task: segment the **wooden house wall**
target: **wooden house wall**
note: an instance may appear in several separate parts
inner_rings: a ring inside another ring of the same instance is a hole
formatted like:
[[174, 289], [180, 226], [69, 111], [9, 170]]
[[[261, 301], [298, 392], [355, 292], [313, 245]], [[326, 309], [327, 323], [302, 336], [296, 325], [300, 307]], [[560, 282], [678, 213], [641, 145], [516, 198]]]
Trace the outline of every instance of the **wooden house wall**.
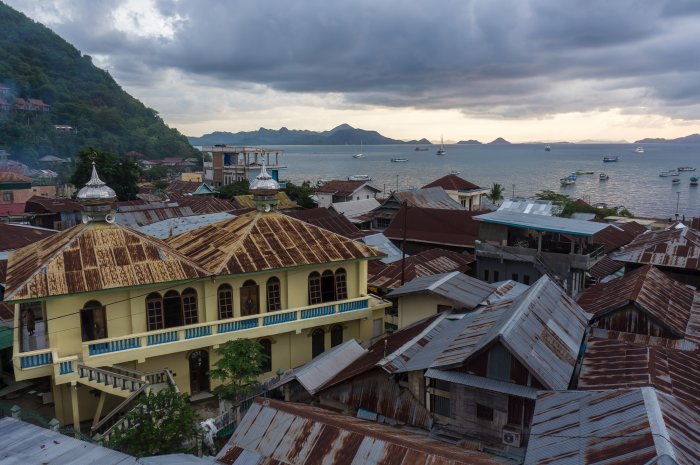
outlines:
[[657, 323], [656, 321], [638, 308], [633, 303], [626, 306], [601, 317], [598, 321], [598, 327], [605, 329], [638, 334], [668, 338], [678, 338], [671, 331]]

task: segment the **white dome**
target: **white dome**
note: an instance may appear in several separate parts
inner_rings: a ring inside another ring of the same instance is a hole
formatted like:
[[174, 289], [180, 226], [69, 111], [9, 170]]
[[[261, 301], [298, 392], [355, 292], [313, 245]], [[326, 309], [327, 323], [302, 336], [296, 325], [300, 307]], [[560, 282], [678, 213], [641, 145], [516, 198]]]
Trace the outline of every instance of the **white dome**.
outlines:
[[263, 163], [260, 173], [251, 184], [250, 187], [251, 191], [260, 190], [279, 190], [280, 186], [278, 182], [273, 179], [271, 175], [267, 171], [265, 166]]
[[79, 201], [91, 201], [104, 199], [105, 200], [113, 200], [117, 198], [115, 191], [104, 183], [99, 177], [96, 170], [94, 161], [93, 163], [92, 174], [90, 179], [83, 188], [80, 189], [76, 196]]

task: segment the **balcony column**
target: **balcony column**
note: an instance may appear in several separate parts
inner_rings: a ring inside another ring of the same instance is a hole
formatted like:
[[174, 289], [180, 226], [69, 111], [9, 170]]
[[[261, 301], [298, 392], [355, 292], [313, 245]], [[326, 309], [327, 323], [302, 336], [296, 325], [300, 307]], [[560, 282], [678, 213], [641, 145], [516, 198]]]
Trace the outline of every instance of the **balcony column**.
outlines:
[[537, 232], [538, 243], [537, 248], [538, 254], [541, 253], [542, 249], [542, 232], [540, 231]]
[[101, 415], [103, 409], [106, 396], [106, 392], [102, 391], [101, 390], [96, 411], [94, 417], [92, 426], [94, 427], [99, 423]]
[[73, 427], [77, 437], [80, 432], [80, 420], [78, 398], [78, 387], [77, 382], [73, 381], [70, 388], [71, 394], [72, 413], [73, 419]]

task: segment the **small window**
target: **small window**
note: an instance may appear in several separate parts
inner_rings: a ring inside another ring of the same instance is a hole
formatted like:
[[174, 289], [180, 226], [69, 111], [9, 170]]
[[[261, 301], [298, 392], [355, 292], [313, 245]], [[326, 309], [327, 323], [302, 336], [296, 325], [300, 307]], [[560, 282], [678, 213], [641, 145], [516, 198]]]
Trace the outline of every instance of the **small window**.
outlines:
[[511, 279], [514, 281], [518, 282], [518, 279], [519, 277], [517, 273], [513, 273]]
[[13, 192], [3, 192], [3, 201], [8, 202], [13, 202]]
[[432, 394], [430, 396], [430, 410], [434, 413], [441, 416], [450, 417], [451, 412], [450, 409], [450, 398], [445, 397]]
[[263, 373], [272, 371], [272, 356], [271, 341], [268, 339], [263, 339], [258, 342], [262, 348], [262, 352], [266, 359], [262, 362], [261, 367], [261, 371]]
[[276, 277], [272, 277], [268, 279], [266, 287], [267, 289], [267, 311], [270, 312], [278, 311], [282, 309], [281, 303], [280, 280]]
[[530, 276], [528, 275], [524, 275], [523, 278], [523, 284], [528, 285], [530, 284]]
[[197, 294], [195, 290], [191, 288], [188, 288], [183, 291], [182, 296], [182, 306], [184, 321], [186, 325], [198, 323], [198, 315]]
[[477, 403], [476, 406], [476, 414], [477, 418], [484, 420], [493, 421], [493, 408], [491, 407], [486, 406]]
[[164, 328], [163, 313], [163, 305], [161, 296], [157, 293], [151, 293], [146, 297], [147, 321], [147, 330], [150, 331]]
[[218, 307], [219, 319], [224, 319], [233, 318], [234, 314], [233, 307], [233, 290], [231, 286], [227, 284], [221, 284], [218, 289]]
[[347, 276], [345, 270], [341, 268], [336, 271], [335, 276], [335, 300], [344, 300], [348, 298], [347, 287]]
[[325, 351], [325, 333], [322, 329], [318, 328], [312, 331], [312, 358], [314, 358], [321, 354]]
[[495, 270], [494, 271], [493, 276], [494, 282], [498, 282], [500, 277], [499, 275], [499, 271]]
[[484, 270], [483, 274], [484, 276], [483, 280], [487, 282], [489, 281], [489, 270]]
[[342, 344], [343, 340], [343, 329], [341, 325], [336, 325], [331, 328], [331, 347], [334, 347], [339, 345]]
[[322, 302], [321, 295], [321, 278], [319, 272], [314, 272], [309, 275], [308, 283], [309, 289], [309, 305], [314, 305]]

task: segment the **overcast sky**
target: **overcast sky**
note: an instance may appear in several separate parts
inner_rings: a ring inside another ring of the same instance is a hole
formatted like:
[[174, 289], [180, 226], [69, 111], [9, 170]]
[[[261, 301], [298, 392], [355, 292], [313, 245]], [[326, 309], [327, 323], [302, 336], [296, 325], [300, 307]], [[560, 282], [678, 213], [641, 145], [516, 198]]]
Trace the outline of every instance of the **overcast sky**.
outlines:
[[603, 140], [632, 140], [644, 137], [677, 137], [700, 131], [700, 0], [354, 0], [52, 0], [2, 0], [58, 33], [105, 69], [130, 93], [159, 112], [166, 122], [189, 136], [220, 130], [236, 132], [260, 127], [323, 130], [346, 123], [395, 138], [472, 139], [487, 141], [500, 136], [512, 141]]

